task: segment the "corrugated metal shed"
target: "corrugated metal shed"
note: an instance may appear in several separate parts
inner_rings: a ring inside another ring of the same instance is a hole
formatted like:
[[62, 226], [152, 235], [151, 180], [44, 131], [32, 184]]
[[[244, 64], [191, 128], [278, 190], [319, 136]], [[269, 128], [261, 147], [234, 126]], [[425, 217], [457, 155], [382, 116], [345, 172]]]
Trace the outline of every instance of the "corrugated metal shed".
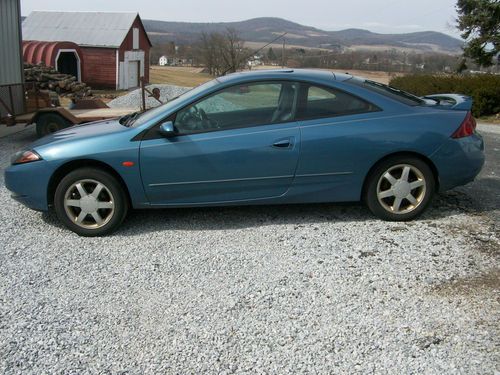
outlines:
[[20, 22], [20, 0], [0, 0], [0, 118], [9, 115], [21, 114], [24, 110], [24, 90], [22, 84], [24, 79], [23, 70], [23, 64], [21, 50], [21, 39], [22, 41]]
[[89, 12], [62, 12], [34, 11], [25, 19], [22, 25], [23, 39], [28, 40], [54, 41], [70, 41], [82, 46], [108, 47], [117, 48], [121, 45], [138, 14], [134, 13]]
[[79, 55], [78, 56], [81, 60], [83, 55], [80, 48], [77, 44], [70, 42], [52, 42], [30, 41], [25, 40], [22, 45], [24, 61], [31, 64], [37, 64], [42, 63], [48, 66], [56, 67], [56, 58], [58, 53], [62, 50], [72, 50]]
[[20, 0], [0, 0], [0, 85], [5, 84], [13, 84], [22, 83], [23, 79], [23, 67], [21, 49], [21, 39], [22, 41], [20, 26]]

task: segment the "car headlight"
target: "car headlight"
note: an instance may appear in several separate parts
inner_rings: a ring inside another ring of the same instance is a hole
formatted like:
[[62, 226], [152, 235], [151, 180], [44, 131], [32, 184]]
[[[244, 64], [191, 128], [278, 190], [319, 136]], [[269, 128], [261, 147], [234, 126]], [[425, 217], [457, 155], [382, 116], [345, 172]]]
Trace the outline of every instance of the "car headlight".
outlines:
[[32, 150], [27, 150], [25, 151], [21, 151], [17, 153], [12, 157], [11, 162], [13, 164], [21, 164], [28, 163], [40, 160], [42, 160], [42, 158], [39, 154]]

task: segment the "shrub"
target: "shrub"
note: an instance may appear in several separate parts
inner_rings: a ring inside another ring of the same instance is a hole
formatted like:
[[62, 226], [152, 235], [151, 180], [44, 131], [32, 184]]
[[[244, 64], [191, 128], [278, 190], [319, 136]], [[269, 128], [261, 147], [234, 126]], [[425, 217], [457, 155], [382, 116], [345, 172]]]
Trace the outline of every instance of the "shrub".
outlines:
[[473, 103], [472, 112], [475, 117], [493, 115], [500, 112], [500, 75], [487, 74], [475, 75], [417, 75], [419, 74], [396, 77], [391, 79], [390, 85], [396, 88], [421, 96], [433, 94], [456, 93], [467, 95], [473, 97]]

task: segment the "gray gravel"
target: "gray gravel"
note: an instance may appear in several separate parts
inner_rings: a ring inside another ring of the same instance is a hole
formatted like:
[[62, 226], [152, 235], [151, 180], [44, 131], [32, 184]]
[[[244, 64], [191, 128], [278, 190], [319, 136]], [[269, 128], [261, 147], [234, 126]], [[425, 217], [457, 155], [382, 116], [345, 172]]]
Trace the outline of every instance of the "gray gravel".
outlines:
[[[107, 104], [110, 108], [133, 108], [140, 109], [142, 98], [141, 89], [137, 89], [125, 95], [118, 97]], [[216, 96], [197, 106], [209, 113], [225, 110], [235, 110], [242, 109], [240, 106], [219, 96]], [[178, 96], [191, 89], [188, 87], [183, 87], [165, 84], [157, 84], [148, 86], [148, 88], [151, 92], [154, 88], [160, 88], [160, 100], [164, 103]], [[155, 99], [146, 95], [146, 108], [153, 108], [162, 104]]]
[[[51, 214], [35, 213], [11, 200], [0, 178], [0, 286], [0, 374], [192, 374], [211, 373], [287, 374], [498, 374], [500, 364], [498, 234], [485, 210], [476, 207], [469, 189], [456, 190], [439, 196], [423, 219], [408, 223], [389, 223], [375, 220], [362, 205], [318, 205], [169, 210], [133, 212], [118, 233], [106, 238], [81, 238], [61, 227]], [[1, 169], [5, 167], [12, 152], [34, 138], [33, 128], [0, 140]]]
[[[125, 95], [116, 98], [108, 103], [108, 106], [112, 108], [135, 108], [139, 109], [141, 105], [142, 99], [141, 89], [136, 89]], [[160, 101], [165, 102], [187, 91], [192, 88], [165, 84], [153, 84], [146, 87], [151, 91], [155, 88], [160, 88]], [[161, 104], [156, 99], [152, 98], [146, 92], [146, 108], [153, 108]]]

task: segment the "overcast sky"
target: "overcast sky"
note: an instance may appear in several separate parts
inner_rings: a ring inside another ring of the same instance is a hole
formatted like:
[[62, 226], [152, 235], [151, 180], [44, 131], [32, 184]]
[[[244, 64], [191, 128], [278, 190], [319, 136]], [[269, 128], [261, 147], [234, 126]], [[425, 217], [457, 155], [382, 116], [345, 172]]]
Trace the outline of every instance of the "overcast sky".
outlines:
[[290, 0], [180, 0], [175, 1], [145, 0], [44, 0], [21, 0], [22, 14], [26, 16], [33, 10], [90, 11], [127, 11], [139, 12], [142, 18], [169, 21], [214, 22], [235, 21], [258, 17], [280, 17], [302, 24], [326, 30], [338, 30], [348, 28], [362, 28], [381, 33], [397, 33], [430, 30], [443, 32], [455, 36], [460, 36], [453, 26], [456, 16], [455, 5], [457, 0]]

